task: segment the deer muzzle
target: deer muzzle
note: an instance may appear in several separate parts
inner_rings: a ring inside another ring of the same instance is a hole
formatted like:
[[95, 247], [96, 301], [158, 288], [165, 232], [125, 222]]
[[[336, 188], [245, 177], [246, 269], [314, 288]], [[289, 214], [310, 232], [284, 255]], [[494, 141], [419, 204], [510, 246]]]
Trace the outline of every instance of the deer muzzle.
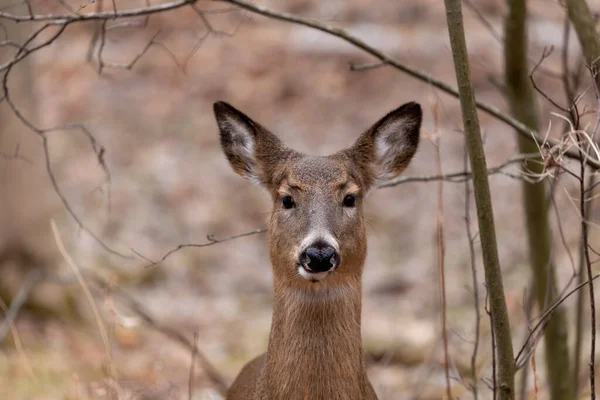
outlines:
[[340, 262], [340, 255], [334, 247], [324, 242], [320, 241], [307, 246], [300, 254], [299, 259], [299, 267], [305, 271], [300, 271], [302, 276], [311, 280], [318, 280], [339, 266]]

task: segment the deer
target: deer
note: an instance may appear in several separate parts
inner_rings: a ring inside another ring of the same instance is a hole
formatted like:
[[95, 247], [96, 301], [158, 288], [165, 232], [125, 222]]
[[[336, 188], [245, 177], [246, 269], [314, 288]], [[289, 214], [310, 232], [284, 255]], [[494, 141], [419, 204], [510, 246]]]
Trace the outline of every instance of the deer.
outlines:
[[377, 395], [367, 376], [361, 334], [362, 278], [367, 249], [367, 243], [363, 205], [366, 194], [379, 183], [395, 178], [405, 170], [418, 148], [422, 113], [419, 103], [409, 102], [390, 112], [362, 134], [351, 147], [327, 156], [306, 155], [289, 148], [273, 133], [224, 101], [213, 104], [222, 149], [232, 169], [238, 174], [265, 188], [269, 192], [273, 205], [267, 229], [274, 293], [272, 323], [266, 352], [245, 365], [227, 392], [226, 400], [377, 400]]

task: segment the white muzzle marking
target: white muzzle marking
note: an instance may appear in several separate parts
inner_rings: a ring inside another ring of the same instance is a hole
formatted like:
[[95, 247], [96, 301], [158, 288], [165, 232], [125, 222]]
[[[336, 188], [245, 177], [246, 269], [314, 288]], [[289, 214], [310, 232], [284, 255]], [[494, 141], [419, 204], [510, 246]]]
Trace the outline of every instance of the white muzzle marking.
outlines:
[[[296, 257], [298, 259], [303, 251], [316, 242], [323, 242], [333, 247], [339, 255], [339, 244], [333, 235], [326, 231], [320, 230], [315, 230], [307, 235], [302, 241], [298, 249]], [[309, 281], [322, 281], [327, 275], [335, 270], [335, 267], [328, 271], [320, 272], [312, 272], [308, 270], [302, 265], [298, 265], [298, 274]]]
[[298, 271], [299, 275], [306, 279], [310, 281], [320, 281], [324, 279], [331, 271], [322, 272], [318, 272], [316, 273], [307, 271], [302, 265], [298, 266]]

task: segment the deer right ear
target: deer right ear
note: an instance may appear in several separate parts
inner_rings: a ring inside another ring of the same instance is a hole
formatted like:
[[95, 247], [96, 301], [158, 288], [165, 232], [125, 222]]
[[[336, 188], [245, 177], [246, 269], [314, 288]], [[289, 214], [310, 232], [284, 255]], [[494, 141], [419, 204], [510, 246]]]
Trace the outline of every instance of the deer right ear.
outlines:
[[267, 185], [270, 184], [272, 174], [269, 165], [274, 165], [283, 157], [290, 152], [276, 136], [241, 112], [225, 102], [215, 102], [213, 107], [216, 119], [220, 132], [220, 137], [222, 149], [234, 171], [240, 175], [256, 183]]
[[390, 112], [376, 123], [368, 130], [360, 136], [350, 151], [360, 164], [366, 167], [368, 180], [385, 181], [398, 176], [407, 167], [418, 147], [420, 135], [420, 128], [422, 120], [422, 112], [419, 103], [409, 102]]

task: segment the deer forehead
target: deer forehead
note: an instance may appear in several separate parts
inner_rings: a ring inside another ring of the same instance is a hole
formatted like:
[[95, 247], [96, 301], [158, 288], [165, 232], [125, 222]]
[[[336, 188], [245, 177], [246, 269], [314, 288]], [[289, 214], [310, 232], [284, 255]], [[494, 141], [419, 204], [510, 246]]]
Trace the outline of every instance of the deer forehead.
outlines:
[[345, 186], [356, 185], [352, 177], [349, 162], [345, 158], [334, 155], [332, 156], [307, 156], [300, 158], [289, 165], [286, 172], [286, 178], [282, 183], [281, 187], [284, 189], [295, 189], [307, 192], [319, 191], [336, 192], [345, 188]]

